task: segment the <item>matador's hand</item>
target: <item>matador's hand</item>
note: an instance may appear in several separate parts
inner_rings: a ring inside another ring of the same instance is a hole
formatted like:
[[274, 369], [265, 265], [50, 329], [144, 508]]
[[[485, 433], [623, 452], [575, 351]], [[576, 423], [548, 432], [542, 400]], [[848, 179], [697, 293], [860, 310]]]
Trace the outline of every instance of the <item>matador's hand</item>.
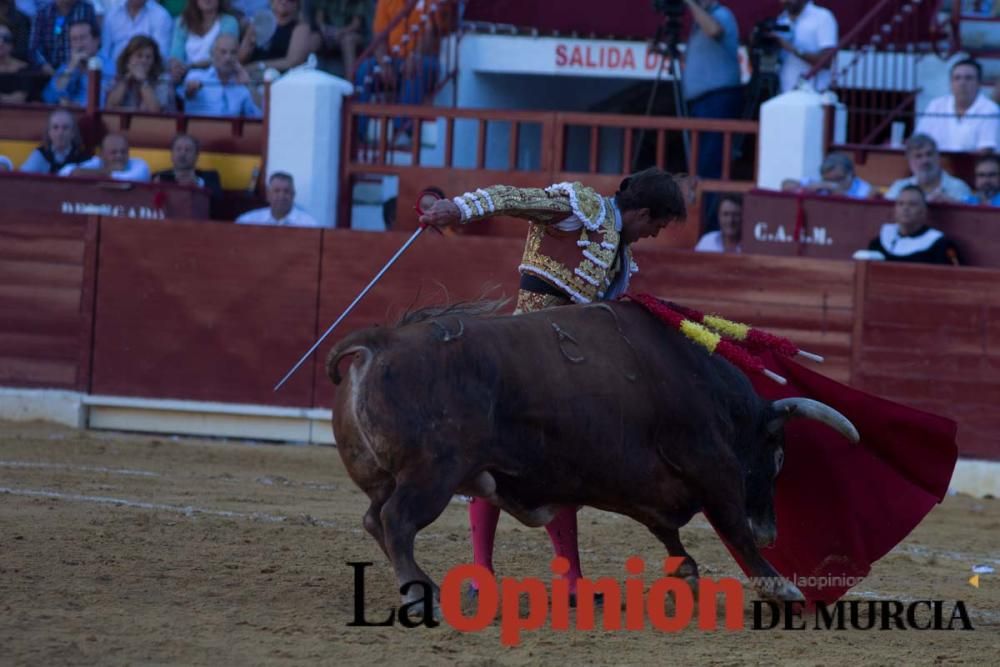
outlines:
[[450, 200], [446, 199], [440, 199], [434, 203], [431, 207], [420, 216], [419, 223], [431, 225], [438, 227], [443, 227], [459, 223], [461, 220], [461, 212], [456, 204]]

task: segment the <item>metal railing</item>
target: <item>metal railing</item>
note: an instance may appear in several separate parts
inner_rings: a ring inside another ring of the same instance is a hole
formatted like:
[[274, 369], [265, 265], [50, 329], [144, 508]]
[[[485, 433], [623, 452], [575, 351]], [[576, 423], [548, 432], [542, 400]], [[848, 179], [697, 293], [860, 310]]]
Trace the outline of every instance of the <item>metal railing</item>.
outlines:
[[458, 64], [459, 16], [460, 0], [410, 0], [405, 6], [371, 42], [360, 55], [351, 77], [355, 87], [355, 98], [360, 101], [387, 104], [420, 104], [431, 98], [456, 76]]

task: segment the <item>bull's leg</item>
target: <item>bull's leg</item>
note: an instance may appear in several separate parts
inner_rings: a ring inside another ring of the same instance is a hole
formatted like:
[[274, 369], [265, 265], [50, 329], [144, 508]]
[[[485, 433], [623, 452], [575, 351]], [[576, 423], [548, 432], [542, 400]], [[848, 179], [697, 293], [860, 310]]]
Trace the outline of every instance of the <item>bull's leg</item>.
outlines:
[[782, 577], [760, 554], [744, 510], [745, 504], [742, 494], [734, 494], [728, 497], [713, 497], [711, 501], [706, 501], [704, 509], [713, 526], [718, 532], [740, 556], [755, 580], [755, 588], [761, 596], [779, 601], [788, 600], [804, 600], [804, 596], [795, 585]]
[[[447, 506], [461, 479], [460, 475], [442, 468], [434, 468], [433, 473], [423, 470], [415, 471], [411, 474], [405, 473], [397, 477], [395, 489], [381, 510], [381, 520], [386, 548], [400, 587], [410, 582], [417, 581], [426, 582], [436, 593], [437, 588], [431, 578], [419, 567], [414, 558], [414, 541], [417, 532], [437, 519]], [[418, 600], [422, 597], [420, 587], [411, 587], [403, 598], [404, 604]]]
[[387, 474], [366, 485], [363, 489], [370, 499], [370, 505], [363, 519], [363, 525], [365, 529], [376, 541], [381, 549], [391, 561], [386, 545], [381, 515], [382, 508], [391, 496], [395, 488], [395, 480]]
[[683, 564], [671, 575], [684, 579], [691, 587], [693, 591], [697, 592], [698, 578], [698, 568], [696, 563], [684, 547], [680, 539], [679, 530], [669, 522], [661, 519], [655, 523], [646, 525], [649, 529], [666, 548], [670, 556], [683, 558]]

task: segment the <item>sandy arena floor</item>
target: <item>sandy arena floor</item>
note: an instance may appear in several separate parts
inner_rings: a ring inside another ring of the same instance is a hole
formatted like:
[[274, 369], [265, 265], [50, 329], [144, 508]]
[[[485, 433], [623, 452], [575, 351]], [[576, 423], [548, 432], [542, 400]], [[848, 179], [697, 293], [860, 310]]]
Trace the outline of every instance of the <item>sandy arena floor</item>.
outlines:
[[[279, 446], [77, 431], [49, 425], [0, 423], [0, 664], [126, 664], [237, 665], [270, 664], [484, 665], [695, 664], [791, 663], [802, 664], [1000, 664], [1000, 574], [983, 574], [978, 590], [967, 583], [975, 564], [988, 564], [1000, 572], [1000, 500], [951, 496], [900, 546], [879, 563], [853, 597], [965, 600], [975, 632], [751, 631], [707, 634], [694, 629], [670, 636], [650, 629], [638, 632], [531, 632], [516, 649], [501, 647], [497, 625], [473, 635], [447, 628], [347, 628], [353, 612], [353, 573], [346, 561], [375, 561], [367, 579], [370, 618], [384, 617], [397, 600], [388, 563], [359, 524], [368, 500], [350, 483], [333, 448]], [[624, 557], [635, 553], [657, 563], [663, 550], [639, 524], [605, 513], [585, 509], [581, 515], [581, 546], [587, 575], [623, 576]], [[418, 558], [435, 577], [469, 558], [465, 507], [457, 501], [418, 538]], [[524, 528], [505, 516], [498, 538], [497, 566], [502, 574], [548, 578], [549, 545], [544, 531]], [[683, 539], [708, 576], [738, 575], [738, 569], [700, 517], [682, 531]]]

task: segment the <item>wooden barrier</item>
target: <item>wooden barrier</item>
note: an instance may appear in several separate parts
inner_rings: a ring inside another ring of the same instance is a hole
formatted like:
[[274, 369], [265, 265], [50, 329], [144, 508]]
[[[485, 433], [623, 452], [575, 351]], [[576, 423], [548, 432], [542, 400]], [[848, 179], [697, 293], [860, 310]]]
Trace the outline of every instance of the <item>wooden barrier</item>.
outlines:
[[[882, 225], [893, 220], [893, 202], [884, 200], [860, 200], [812, 195], [805, 196], [772, 191], [756, 190], [744, 197], [742, 246], [745, 253], [840, 259], [850, 259], [856, 250], [867, 248], [870, 241], [878, 235]], [[954, 240], [959, 247], [964, 263], [970, 266], [1000, 267], [1000, 210], [991, 207], [944, 204], [931, 204], [928, 222]], [[794, 236], [800, 200], [804, 215], [804, 225], [798, 243]]]
[[[325, 355], [335, 342], [357, 327], [391, 323], [408, 308], [482, 296], [485, 285], [500, 284], [490, 296], [515, 296], [521, 244], [519, 239], [442, 237], [427, 232], [309, 362], [277, 395], [270, 390], [406, 238], [406, 234], [240, 226], [200, 221], [136, 222], [118, 219], [44, 223], [7, 214], [0, 223], [0, 385], [74, 388], [97, 395], [255, 404], [300, 408], [329, 407], [332, 389], [324, 369]], [[1000, 298], [993, 293], [1000, 271], [748, 255], [710, 255], [644, 245], [637, 248], [634, 288], [791, 337], [804, 348], [828, 357], [816, 370], [859, 388], [958, 419], [962, 455], [1000, 461], [998, 359]]]
[[0, 224], [0, 385], [65, 389], [85, 391], [89, 388], [98, 221], [96, 217], [67, 216], [55, 221], [39, 220], [37, 216], [20, 214], [5, 208]]
[[86, 214], [139, 219], [196, 218], [209, 218], [211, 194], [202, 188], [172, 184], [141, 183], [98, 178], [85, 178], [63, 177], [15, 172], [0, 172], [0, 201], [4, 202], [5, 211], [31, 212], [48, 220], [57, 220], [60, 216]]
[[312, 378], [308, 367], [275, 395], [272, 387], [316, 336], [321, 232], [314, 229], [294, 229], [195, 221], [140, 224], [120, 220], [102, 219], [92, 393], [104, 395], [184, 399], [303, 407], [312, 404]]

